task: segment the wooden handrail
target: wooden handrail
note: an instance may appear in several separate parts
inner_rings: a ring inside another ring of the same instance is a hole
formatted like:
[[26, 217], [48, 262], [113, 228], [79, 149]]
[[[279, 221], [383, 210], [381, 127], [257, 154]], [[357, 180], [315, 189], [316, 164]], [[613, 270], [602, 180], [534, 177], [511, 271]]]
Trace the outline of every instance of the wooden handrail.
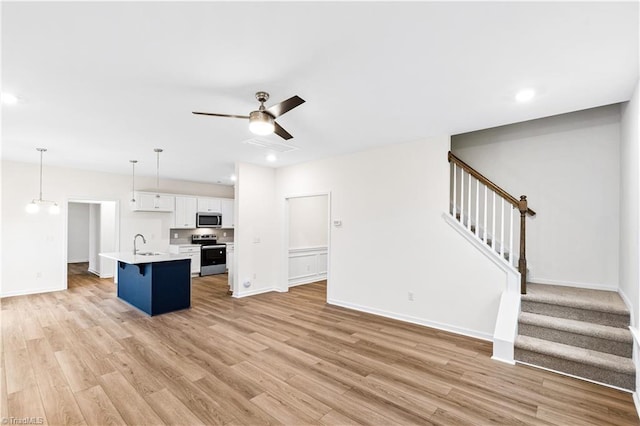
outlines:
[[[454, 162], [468, 173], [506, 200], [516, 208], [520, 208], [520, 200], [511, 195], [477, 171], [459, 158], [449, 151], [448, 154], [448, 158], [449, 162]], [[537, 213], [528, 207], [526, 213], [533, 216]]]
[[[475, 178], [481, 183], [506, 200], [520, 212], [520, 249], [518, 265], [518, 269], [521, 276], [521, 294], [526, 294], [526, 281], [527, 271], [526, 248], [526, 214], [533, 216], [537, 213], [528, 207], [527, 197], [523, 194], [519, 200], [514, 197], [498, 186], [449, 151], [448, 154], [448, 160], [459, 166], [464, 171]], [[454, 210], [453, 214], [455, 217], [456, 213]], [[460, 217], [463, 216], [461, 211]], [[471, 224], [469, 219], [468, 224]]]

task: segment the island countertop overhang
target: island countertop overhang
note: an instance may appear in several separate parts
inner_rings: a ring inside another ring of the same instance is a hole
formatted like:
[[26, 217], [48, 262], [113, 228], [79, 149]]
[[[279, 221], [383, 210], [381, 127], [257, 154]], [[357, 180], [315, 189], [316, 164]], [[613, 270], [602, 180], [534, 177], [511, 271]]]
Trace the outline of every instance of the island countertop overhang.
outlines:
[[130, 252], [109, 252], [105, 253], [99, 253], [99, 256], [110, 259], [129, 264], [136, 264], [153, 263], [191, 259], [188, 255], [176, 253], [164, 253], [149, 255], [134, 254]]

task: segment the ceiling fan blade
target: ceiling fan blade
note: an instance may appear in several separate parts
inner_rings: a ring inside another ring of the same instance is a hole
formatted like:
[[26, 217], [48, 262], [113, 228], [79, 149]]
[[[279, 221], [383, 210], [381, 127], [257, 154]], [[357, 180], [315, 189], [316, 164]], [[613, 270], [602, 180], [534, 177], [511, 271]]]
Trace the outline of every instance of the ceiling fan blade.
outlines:
[[276, 118], [282, 115], [305, 102], [303, 99], [296, 95], [288, 99], [270, 107], [265, 110], [270, 114], [275, 118]]
[[288, 133], [285, 129], [281, 127], [278, 123], [274, 122], [274, 133], [286, 140], [292, 139], [293, 137], [292, 135]]
[[226, 114], [209, 113], [203, 112], [192, 112], [193, 114], [202, 115], [214, 116], [223, 117], [238, 118], [245, 119], [249, 119], [249, 116], [234, 115]]

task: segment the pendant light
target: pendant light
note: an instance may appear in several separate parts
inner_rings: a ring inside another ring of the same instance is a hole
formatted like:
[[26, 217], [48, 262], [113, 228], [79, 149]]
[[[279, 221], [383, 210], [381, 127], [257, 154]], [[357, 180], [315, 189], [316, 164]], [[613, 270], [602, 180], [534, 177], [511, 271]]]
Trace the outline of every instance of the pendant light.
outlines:
[[154, 207], [159, 209], [160, 205], [160, 197], [159, 176], [159, 163], [160, 153], [164, 151], [162, 150], [164, 149], [156, 148], [155, 147], [154, 152], [156, 152], [157, 161], [156, 168], [156, 191], [157, 191], [154, 202]]
[[135, 197], [135, 166], [137, 162], [137, 160], [129, 160], [132, 165], [132, 197], [130, 201], [130, 206], [134, 206], [136, 202]]
[[40, 209], [40, 205], [49, 205], [49, 214], [56, 215], [60, 213], [60, 208], [56, 202], [48, 200], [44, 200], [42, 197], [42, 186], [43, 164], [43, 153], [48, 150], [45, 148], [36, 148], [37, 151], [40, 152], [40, 160], [39, 179], [40, 177], [39, 186], [39, 195], [38, 199], [33, 199], [31, 203], [26, 206], [26, 211], [31, 214], [37, 213]]

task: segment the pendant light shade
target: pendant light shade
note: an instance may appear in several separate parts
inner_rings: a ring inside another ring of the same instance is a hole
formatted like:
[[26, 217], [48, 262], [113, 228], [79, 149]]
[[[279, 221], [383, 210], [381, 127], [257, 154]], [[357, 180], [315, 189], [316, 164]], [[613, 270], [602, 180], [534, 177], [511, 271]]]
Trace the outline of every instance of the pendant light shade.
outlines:
[[45, 148], [36, 148], [36, 150], [40, 152], [40, 164], [39, 175], [40, 179], [39, 184], [39, 195], [38, 199], [34, 199], [27, 205], [25, 209], [27, 213], [34, 214], [39, 212], [41, 205], [49, 205], [49, 214], [56, 215], [60, 213], [60, 207], [55, 201], [45, 200], [42, 197], [42, 186], [43, 164], [43, 153], [48, 150]]

